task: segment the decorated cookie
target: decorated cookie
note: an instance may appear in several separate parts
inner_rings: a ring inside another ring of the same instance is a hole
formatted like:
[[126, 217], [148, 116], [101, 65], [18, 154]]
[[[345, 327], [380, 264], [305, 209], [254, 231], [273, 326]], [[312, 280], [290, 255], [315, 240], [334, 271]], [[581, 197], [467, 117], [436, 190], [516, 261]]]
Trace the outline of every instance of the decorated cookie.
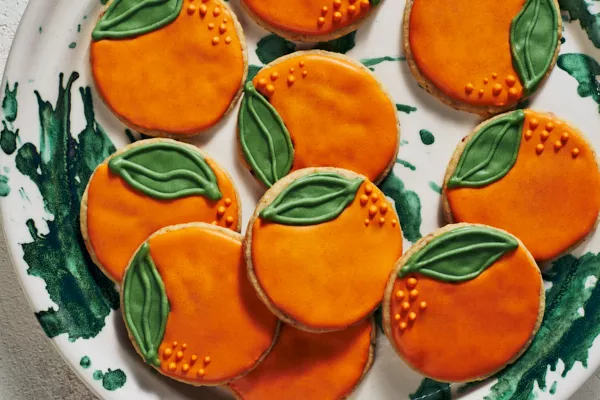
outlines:
[[494, 114], [514, 107], [521, 101], [533, 94], [549, 74], [557, 60], [562, 32], [562, 24], [557, 0], [408, 0], [404, 17], [404, 41], [405, 53], [411, 69], [420, 85], [437, 98], [455, 108], [484, 115]]
[[339, 400], [344, 399], [352, 393], [372, 365], [375, 347], [376, 328], [372, 319], [368, 319], [346, 330], [322, 334], [311, 333], [298, 330], [288, 325], [283, 325], [277, 342], [265, 360], [254, 370], [244, 377], [229, 384], [229, 387], [239, 400], [279, 400], [318, 399]]
[[298, 171], [279, 181], [264, 195], [250, 221], [244, 245], [250, 279], [260, 297], [279, 318], [301, 329], [312, 332], [324, 332], [344, 329], [366, 318], [381, 302], [386, 281], [395, 263], [402, 253], [402, 233], [395, 209], [380, 190], [365, 177], [346, 170], [331, 168], [311, 168]]
[[480, 124], [457, 148], [446, 172], [443, 196], [445, 214], [449, 222], [465, 222], [486, 224], [506, 230], [523, 241], [536, 260], [543, 261], [553, 259], [579, 243], [595, 228], [600, 210], [600, 178], [595, 152], [579, 130], [553, 115], [529, 110], [521, 110], [502, 115]]
[[383, 321], [385, 333], [401, 358], [414, 370], [434, 380], [446, 382], [469, 382], [489, 377], [516, 360], [528, 347], [540, 326], [544, 310], [544, 287], [540, 272], [532, 256], [518, 239], [504, 231], [481, 225], [457, 224], [447, 226], [419, 240], [398, 262], [388, 282], [383, 303]]
[[238, 135], [242, 159], [256, 178], [268, 187], [291, 171], [311, 167], [334, 167], [348, 169], [364, 175], [372, 181], [378, 182], [387, 174], [395, 162], [399, 144], [399, 124], [395, 106], [389, 95], [369, 70], [361, 64], [341, 55], [322, 51], [308, 51], [295, 53], [281, 58], [261, 70], [252, 81], [246, 84], [244, 97], [239, 116]]
[[154, 232], [167, 226], [191, 222], [206, 222], [239, 231], [241, 220], [240, 202], [235, 187], [227, 173], [196, 147], [167, 139], [151, 139], [131, 144], [110, 157], [98, 166], [91, 178], [83, 197], [81, 209], [81, 229], [88, 250], [92, 258], [108, 277], [119, 283], [133, 252]]
[[313, 42], [333, 40], [356, 30], [359, 24], [382, 0], [314, 0], [292, 1], [266, 0], [242, 0], [241, 4], [248, 14], [262, 27], [290, 40]]
[[162, 229], [154, 234], [137, 249], [125, 272], [121, 293], [121, 307], [129, 335], [137, 351], [147, 363], [168, 377], [194, 385], [218, 385], [242, 376], [255, 367], [267, 354], [275, 341], [279, 327], [278, 321], [260, 301], [247, 279], [242, 250], [242, 236], [230, 230], [204, 223], [191, 223]]
[[91, 68], [96, 87], [102, 99], [121, 121], [133, 129], [154, 136], [183, 137], [195, 135], [215, 125], [233, 108], [241, 92], [247, 73], [246, 46], [241, 26], [224, 0], [112, 0], [98, 22], [92, 34], [90, 53]]

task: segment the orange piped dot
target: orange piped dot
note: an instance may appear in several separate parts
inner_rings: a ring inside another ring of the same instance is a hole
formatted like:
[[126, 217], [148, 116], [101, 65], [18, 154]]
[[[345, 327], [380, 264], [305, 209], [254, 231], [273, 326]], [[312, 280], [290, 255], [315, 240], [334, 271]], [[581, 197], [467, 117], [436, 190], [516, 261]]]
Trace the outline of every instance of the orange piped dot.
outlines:
[[203, 5], [200, 5], [198, 9], [199, 9], [199, 13], [201, 17], [204, 17], [207, 13], [208, 9], [206, 5], [202, 4]]
[[209, 30], [213, 30], [215, 26], [215, 24], [211, 22], [212, 23], [210, 23], [207, 25]]
[[175, 371], [177, 366], [175, 362], [171, 362], [168, 366], [168, 369], [171, 371]]
[[[265, 78], [261, 78], [260, 80], [259, 78], [257, 85], [259, 89], [261, 89], [265, 88], [268, 82]], [[227, 205], [227, 198], [225, 201]], [[230, 201], [231, 203], [231, 199], [229, 199]]]
[[372, 199], [373, 203], [377, 203], [377, 201], [378, 201], [380, 197], [377, 193], [373, 193], [371, 196], [371, 201]]
[[526, 135], [524, 135], [527, 140], [531, 139], [533, 135], [533, 132], [531, 130], [527, 130], [525, 134]]
[[179, 362], [182, 358], [183, 360], [184, 353], [182, 351], [178, 351], [176, 354], [176, 358]]
[[518, 90], [515, 88], [511, 88], [508, 90], [508, 94], [510, 98], [514, 98], [518, 97]]
[[223, 24], [220, 24], [219, 28], [219, 32], [222, 34], [226, 32], [227, 31], [227, 27], [226, 24], [222, 23]]
[[369, 216], [374, 217], [372, 216], [376, 215], [377, 211], [377, 207], [375, 206], [371, 206], [369, 209]]
[[494, 84], [492, 88], [492, 94], [495, 96], [499, 96], [502, 91], [503, 90], [502, 85], [497, 83], [498, 84]]
[[488, 84], [489, 82], [489, 80], [486, 76], [483, 80], [484, 85], [485, 84]]
[[339, 22], [341, 21], [343, 16], [341, 12], [337, 11], [333, 13], [333, 21], [335, 22]]
[[365, 226], [368, 226], [370, 222], [370, 220], [369, 219], [365, 219], [364, 222]]
[[193, 15], [195, 12], [197, 8], [195, 5], [191, 4], [187, 6], [187, 12], [189, 15]]
[[187, 344], [185, 343], [183, 343], [181, 347], [183, 348], [181, 349], [185, 349], [183, 350], [187, 349]]
[[321, 15], [324, 16], [328, 13], [329, 9], [327, 6], [323, 6], [321, 9]]
[[506, 82], [507, 86], [512, 88], [516, 83], [516, 77], [512, 75], [508, 75], [505, 79], [505, 84]]
[[397, 224], [397, 220], [395, 219], [394, 218], [391, 222], [392, 227], [395, 227]]
[[555, 140], [554, 146], [555, 150], [559, 150], [561, 149], [563, 145], [561, 141], [557, 140], [556, 142]]
[[403, 299], [405, 295], [403, 291], [402, 290], [398, 290], [395, 295], [396, 297], [396, 299], [401, 300]]
[[317, 19], [317, 23], [319, 27], [320, 26], [324, 25], [326, 21], [324, 17], [320, 17]]
[[227, 209], [223, 206], [220, 206], [217, 211], [217, 215], [220, 217], [221, 217], [225, 214], [226, 210]]
[[484, 89], [480, 89], [478, 93], [479, 97], [483, 97], [484, 93], [485, 93]]
[[308, 75], [308, 71], [307, 70], [303, 70], [302, 75], [304, 78]]
[[363, 205], [363, 206], [367, 204], [369, 200], [369, 197], [366, 195], [361, 195], [359, 200], [361, 205]]
[[402, 305], [402, 311], [406, 312], [407, 311], [409, 310], [411, 306], [409, 302], [403, 302]]
[[213, 37], [212, 42], [213, 45], [218, 45], [220, 41], [220, 38], [218, 36], [214, 36], [216, 37]]
[[373, 185], [369, 183], [365, 187], [365, 192], [368, 196], [369, 195], [373, 192]]
[[571, 153], [573, 158], [577, 158], [580, 153], [580, 150], [578, 148], [574, 148]]
[[415, 321], [417, 317], [417, 314], [414, 312], [410, 312], [408, 316], [408, 319], [411, 321]]
[[423, 310], [427, 309], [428, 305], [427, 302], [423, 301], [419, 304], [419, 308], [422, 310]]
[[228, 21], [228, 18], [224, 18], [223, 21], [223, 23], [228, 23], [229, 19]]
[[289, 73], [292, 74], [295, 72], [295, 68], [293, 67], [292, 66], [289, 70]]
[[357, 11], [355, 6], [353, 5], [349, 5], [351, 6], [348, 6], [347, 10], [348, 14], [352, 16], [356, 14], [356, 10]]
[[361, 8], [365, 9], [369, 7], [370, 3], [369, 0], [361, 0], [361, 4], [360, 2]]
[[397, 321], [399, 321], [401, 319], [401, 315], [397, 313], [397, 314], [394, 315], [394, 319]]
[[[225, 206], [228, 207], [232, 204], [232, 199], [230, 198], [226, 198], [224, 201]], [[262, 79], [264, 83], [265, 86], [267, 82], [267, 81], [263, 79]]]
[[539, 120], [535, 118], [531, 119], [529, 124], [531, 129], [535, 130], [539, 125]]
[[204, 359], [204, 363], [207, 364], [209, 364], [211, 362], [211, 358], [210, 356], [206, 356]]
[[419, 291], [416, 289], [414, 289], [410, 291], [409, 296], [410, 300], [414, 300], [418, 298], [419, 294]]
[[270, 78], [272, 81], [276, 81], [279, 77], [279, 73], [275, 71], [270, 74]]
[[229, 36], [228, 35], [225, 39], [225, 43], [228, 44], [230, 44], [232, 42], [232, 38]]
[[166, 348], [165, 350], [164, 348], [163, 354], [165, 358], [167, 358], [171, 356], [173, 351], [172, 350], [171, 348]]
[[226, 223], [229, 227], [230, 226], [233, 224], [234, 220], [235, 219], [231, 216], [228, 216], [226, 219]]
[[563, 132], [561, 136], [561, 141], [564, 143], [566, 143], [568, 140], [570, 136], [568, 132]]
[[549, 137], [549, 135], [550, 135], [548, 131], [544, 130], [543, 130], [540, 135], [542, 141], [546, 141]]
[[382, 217], [379, 219], [379, 223], [380, 225], [384, 225], [385, 223], [385, 218]]
[[382, 214], [386, 214], [389, 208], [388, 204], [386, 203], [382, 203], [380, 206], [380, 213]]
[[294, 76], [290, 75], [291, 76], [288, 76], [287, 80], [288, 86], [292, 86], [295, 83], [296, 79]]
[[333, 5], [335, 9], [339, 9], [341, 7], [342, 3], [342, 1], [340, 0], [334, 0], [333, 3]]
[[304, 68], [305, 64], [305, 62], [303, 61], [299, 61], [299, 62], [298, 64], [300, 68]]
[[473, 84], [469, 83], [468, 82], [465, 86], [465, 93], [467, 94], [471, 94], [473, 92], [474, 88]]
[[188, 372], [190, 368], [189, 364], [185, 363], [182, 366], [182, 370], [185, 374], [186, 373]]
[[178, 345], [178, 342], [177, 341], [173, 341], [172, 345], [175, 349]]
[[550, 132], [555, 128], [555, 124], [552, 122], [548, 122], [546, 125], [546, 130]]
[[409, 278], [407, 281], [407, 285], [408, 289], [413, 289], [417, 286], [417, 282], [418, 283], [416, 278]]
[[197, 361], [198, 358], [197, 355], [195, 355], [195, 354], [191, 356], [190, 359], [190, 363], [193, 364]]
[[197, 375], [200, 377], [204, 377], [206, 375], [206, 371], [202, 368], [197, 371]]
[[213, 16], [217, 17], [218, 16], [221, 14], [221, 10], [220, 7], [215, 7], [213, 10]]
[[498, 74], [494, 72], [495, 73], [491, 73], [493, 74], [491, 75], [493, 79], [496, 79], [498, 76]]
[[536, 147], [536, 153], [538, 154], [542, 154], [544, 150], [544, 145], [542, 144], [538, 144]]
[[267, 93], [267, 94], [271, 95], [275, 92], [275, 88], [272, 84], [268, 84], [265, 89]]
[[401, 331], [405, 331], [407, 328], [407, 323], [405, 322], [401, 322], [400, 324], [399, 322], [399, 327]]

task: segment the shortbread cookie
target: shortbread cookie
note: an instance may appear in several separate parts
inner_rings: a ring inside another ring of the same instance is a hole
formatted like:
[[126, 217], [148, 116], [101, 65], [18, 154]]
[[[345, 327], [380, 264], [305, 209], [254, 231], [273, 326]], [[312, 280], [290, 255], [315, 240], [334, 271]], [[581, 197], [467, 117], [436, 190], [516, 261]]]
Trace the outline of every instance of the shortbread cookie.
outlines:
[[449, 222], [465, 222], [486, 224], [503, 229], [518, 237], [538, 261], [550, 260], [567, 251], [584, 239], [595, 228], [600, 210], [600, 175], [594, 150], [577, 128], [551, 114], [527, 110], [518, 110], [492, 119], [481, 124], [457, 147], [446, 173], [443, 193], [444, 211]]
[[249, 224], [244, 245], [250, 278], [260, 297], [277, 316], [286, 322], [306, 331], [321, 332], [340, 330], [355, 324], [366, 318], [380, 304], [387, 279], [402, 251], [402, 233], [395, 209], [380, 190], [363, 176], [344, 170], [331, 168], [299, 170], [276, 183], [261, 199]]
[[493, 375], [520, 357], [532, 341], [542, 321], [544, 309], [544, 287], [540, 272], [532, 256], [518, 239], [504, 231], [481, 225], [458, 224], [447, 226], [421, 239], [399, 260], [386, 288], [383, 306], [383, 322], [386, 335], [401, 358], [414, 370], [434, 380], [448, 382], [466, 382], [480, 380]]
[[278, 321], [260, 301], [247, 279], [242, 250], [242, 236], [236, 232], [204, 223], [195, 223], [166, 228], [154, 234], [138, 248], [126, 269], [121, 292], [121, 306], [129, 335], [137, 351], [147, 363], [168, 377], [193, 385], [219, 385], [242, 376], [251, 370], [267, 355], [276, 339], [279, 327]]
[[242, 29], [235, 15], [224, 0], [176, 0], [142, 1], [112, 0], [98, 22], [92, 36], [90, 55], [92, 75], [99, 94], [106, 104], [123, 123], [136, 130], [152, 136], [183, 137], [195, 135], [215, 125], [233, 108], [240, 94], [247, 75], [247, 51]]
[[399, 122], [394, 102], [372, 73], [365, 66], [342, 55], [320, 51], [296, 52], [279, 59], [260, 70], [252, 82], [247, 83], [238, 122], [238, 135], [242, 159], [255, 177], [265, 185], [269, 187], [291, 171], [311, 167], [332, 167], [348, 169], [363, 175], [377, 183], [385, 177], [395, 162], [399, 146]]
[[455, 108], [483, 115], [495, 114], [514, 107], [521, 101], [533, 94], [549, 74], [557, 60], [562, 32], [562, 23], [557, 0], [408, 0], [404, 17], [404, 44], [407, 60], [420, 85], [437, 98]]
[[151, 139], [131, 144], [110, 157], [97, 167], [84, 193], [81, 209], [81, 231], [91, 257], [107, 276], [117, 283], [121, 281], [123, 273], [134, 251], [154, 232], [167, 226], [191, 222], [207, 222], [240, 231], [241, 208], [236, 189], [228, 174], [217, 165], [215, 161], [194, 146], [167, 139]]

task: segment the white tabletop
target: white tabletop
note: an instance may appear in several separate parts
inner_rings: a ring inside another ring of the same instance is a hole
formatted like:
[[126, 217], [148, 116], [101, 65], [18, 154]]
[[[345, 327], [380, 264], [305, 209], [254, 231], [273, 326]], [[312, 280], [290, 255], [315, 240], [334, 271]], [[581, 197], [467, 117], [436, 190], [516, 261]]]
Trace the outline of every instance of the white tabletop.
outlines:
[[[0, 231], [0, 306], [0, 400], [35, 400], [39, 399], [50, 400], [82, 400], [95, 398], [63, 361], [40, 328], [18, 282], [8, 255], [3, 235]], [[0, 76], [3, 71], [13, 37], [28, 0], [0, 0]], [[585, 400], [600, 399], [600, 370], [586, 384], [572, 399], [577, 400]]]

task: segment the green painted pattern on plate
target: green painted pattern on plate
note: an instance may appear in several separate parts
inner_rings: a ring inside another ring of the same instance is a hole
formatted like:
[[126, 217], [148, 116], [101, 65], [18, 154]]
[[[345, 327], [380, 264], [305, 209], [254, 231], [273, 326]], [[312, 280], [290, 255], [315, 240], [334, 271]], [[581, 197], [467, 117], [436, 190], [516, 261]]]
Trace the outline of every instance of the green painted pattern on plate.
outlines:
[[421, 213], [421, 204], [419, 196], [414, 192], [406, 189], [404, 184], [392, 171], [379, 186], [386, 196], [391, 197], [394, 201], [396, 210], [399, 218], [403, 233], [404, 238], [413, 243], [422, 237], [420, 230], [422, 220]]
[[563, 54], [558, 57], [557, 65], [561, 69], [565, 71], [575, 79], [578, 83], [577, 92], [582, 98], [591, 97], [595, 102], [599, 104], [599, 113], [600, 111], [600, 81], [597, 76], [600, 76], [600, 63], [593, 58], [585, 54], [575, 53]]

